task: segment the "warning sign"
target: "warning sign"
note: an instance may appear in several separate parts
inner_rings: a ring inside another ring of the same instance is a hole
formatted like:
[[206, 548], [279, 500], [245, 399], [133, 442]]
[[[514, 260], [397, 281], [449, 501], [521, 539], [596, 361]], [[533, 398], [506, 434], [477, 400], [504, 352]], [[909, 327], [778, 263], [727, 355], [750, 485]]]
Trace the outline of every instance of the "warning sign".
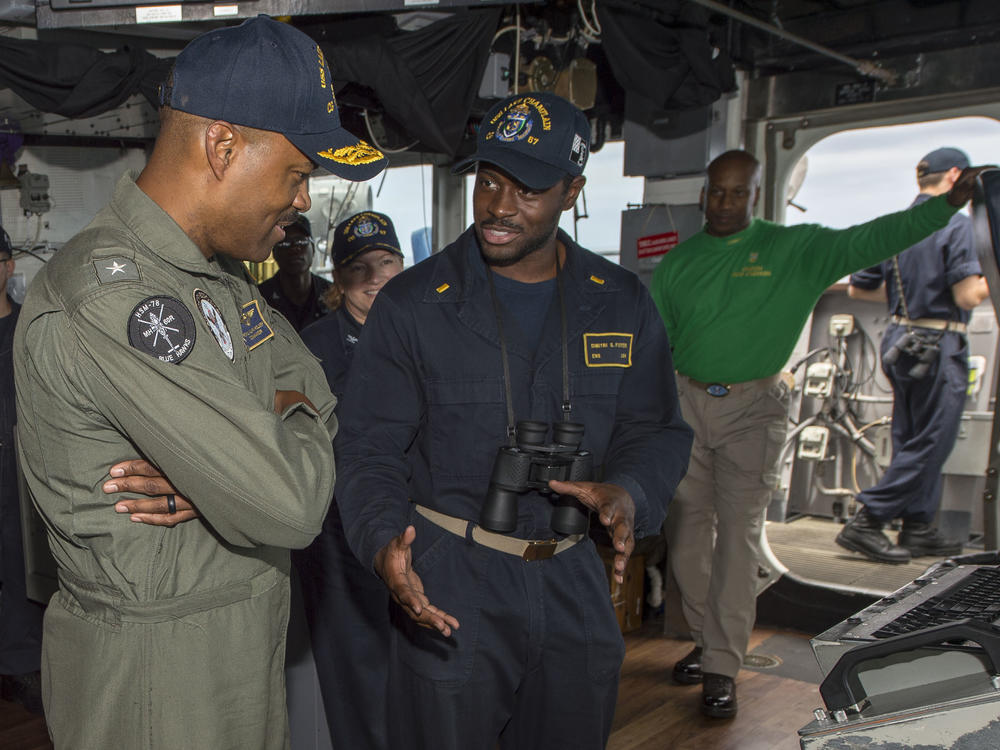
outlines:
[[677, 231], [673, 231], [664, 233], [637, 238], [637, 255], [638, 259], [652, 258], [664, 255], [670, 250], [679, 244], [679, 238]]

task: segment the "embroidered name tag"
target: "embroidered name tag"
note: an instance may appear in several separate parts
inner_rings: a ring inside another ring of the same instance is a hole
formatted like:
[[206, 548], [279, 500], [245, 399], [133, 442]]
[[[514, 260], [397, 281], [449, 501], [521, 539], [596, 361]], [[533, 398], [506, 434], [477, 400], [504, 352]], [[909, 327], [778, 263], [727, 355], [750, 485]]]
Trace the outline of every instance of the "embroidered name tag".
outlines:
[[631, 333], [584, 333], [585, 363], [587, 367], [630, 367], [633, 337]]
[[241, 307], [241, 324], [243, 340], [248, 350], [252, 350], [273, 337], [274, 333], [262, 316], [258, 301], [255, 299]]

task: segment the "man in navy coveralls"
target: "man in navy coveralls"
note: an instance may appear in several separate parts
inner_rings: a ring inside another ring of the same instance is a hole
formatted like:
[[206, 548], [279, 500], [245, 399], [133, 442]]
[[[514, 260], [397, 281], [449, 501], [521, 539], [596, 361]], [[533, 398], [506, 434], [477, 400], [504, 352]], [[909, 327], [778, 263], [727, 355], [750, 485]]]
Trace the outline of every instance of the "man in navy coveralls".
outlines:
[[358, 558], [384, 580], [395, 603], [389, 679], [390, 745], [447, 749], [490, 748], [604, 748], [610, 732], [624, 645], [610, 601], [605, 567], [587, 534], [561, 534], [552, 530], [553, 496], [529, 490], [519, 494], [513, 532], [496, 534], [477, 524], [499, 447], [512, 444], [517, 420], [582, 423], [582, 449], [593, 453], [595, 481], [551, 482], [551, 489], [595, 511], [614, 544], [614, 576], [621, 582], [635, 538], [660, 531], [668, 500], [686, 468], [693, 433], [680, 416], [667, 335], [650, 296], [635, 275], [578, 246], [557, 224], [562, 213], [573, 206], [585, 180], [582, 174], [591, 141], [588, 121], [576, 107], [555, 95], [539, 93], [511, 97], [495, 106], [481, 123], [476, 153], [454, 169], [477, 165], [473, 198], [474, 223], [456, 242], [388, 282], [376, 298], [359, 343], [341, 410], [336, 452], [342, 469], [336, 493], [348, 541]]

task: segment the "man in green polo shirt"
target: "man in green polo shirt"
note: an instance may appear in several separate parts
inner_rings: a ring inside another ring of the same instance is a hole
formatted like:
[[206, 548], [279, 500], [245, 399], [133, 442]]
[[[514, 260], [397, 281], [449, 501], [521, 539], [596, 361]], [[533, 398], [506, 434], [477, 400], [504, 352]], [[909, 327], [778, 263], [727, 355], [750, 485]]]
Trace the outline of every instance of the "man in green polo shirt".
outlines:
[[834, 281], [891, 256], [945, 226], [952, 215], [970, 199], [977, 169], [966, 169], [950, 192], [909, 209], [840, 231], [812, 224], [786, 227], [752, 217], [759, 197], [760, 163], [746, 151], [728, 151], [710, 163], [702, 196], [706, 227], [665, 255], [654, 273], [651, 290], [671, 340], [683, 415], [696, 433], [688, 472], [670, 507], [666, 524], [670, 562], [682, 596], [683, 610], [697, 647], [674, 666], [673, 679], [683, 684], [703, 683], [702, 712], [711, 717], [734, 717], [737, 707], [734, 679], [742, 662], [754, 621], [756, 549], [767, 503], [778, 480], [778, 457], [785, 438], [790, 385], [780, 374], [819, 295]]

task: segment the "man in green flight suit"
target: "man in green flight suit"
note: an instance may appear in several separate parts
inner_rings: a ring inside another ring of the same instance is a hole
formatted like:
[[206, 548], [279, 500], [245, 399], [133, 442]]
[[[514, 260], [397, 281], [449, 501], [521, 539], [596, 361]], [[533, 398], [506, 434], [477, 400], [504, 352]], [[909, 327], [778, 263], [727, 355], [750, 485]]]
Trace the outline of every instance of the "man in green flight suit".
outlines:
[[953, 214], [970, 199], [978, 169], [966, 169], [949, 192], [906, 210], [840, 231], [816, 225], [781, 226], [753, 217], [760, 190], [761, 164], [747, 151], [728, 151], [709, 164], [702, 200], [706, 227], [673, 249], [661, 260], [654, 273], [650, 291], [665, 323], [672, 346], [682, 413], [696, 433], [687, 475], [677, 488], [666, 522], [669, 561], [681, 594], [684, 614], [697, 646], [674, 666], [673, 679], [682, 684], [703, 683], [701, 713], [714, 718], [730, 718], [738, 712], [734, 679], [744, 658], [755, 617], [756, 550], [767, 504], [778, 481], [778, 459], [785, 438], [790, 387], [781, 372], [820, 294], [836, 280], [893, 255], [946, 225]]
[[[238, 26], [207, 32], [182, 50], [161, 96], [161, 130], [143, 172], [123, 176], [109, 205], [41, 271], [28, 292], [14, 344], [21, 462], [34, 500], [45, 520], [61, 583], [45, 615], [42, 666], [43, 697], [50, 733], [57, 750], [183, 748], [282, 749], [289, 745], [284, 688], [284, 641], [289, 605], [289, 548], [307, 546], [320, 530], [333, 488], [334, 400], [321, 369], [285, 320], [267, 307], [241, 261], [263, 261], [299, 213], [310, 209], [307, 179], [317, 165], [349, 180], [369, 179], [385, 166], [382, 154], [342, 129], [327, 65], [316, 42], [287, 25], [260, 16]], [[149, 460], [196, 508], [201, 517], [173, 528], [136, 522], [113, 511], [116, 496], [105, 494], [109, 465], [136, 459]]]

